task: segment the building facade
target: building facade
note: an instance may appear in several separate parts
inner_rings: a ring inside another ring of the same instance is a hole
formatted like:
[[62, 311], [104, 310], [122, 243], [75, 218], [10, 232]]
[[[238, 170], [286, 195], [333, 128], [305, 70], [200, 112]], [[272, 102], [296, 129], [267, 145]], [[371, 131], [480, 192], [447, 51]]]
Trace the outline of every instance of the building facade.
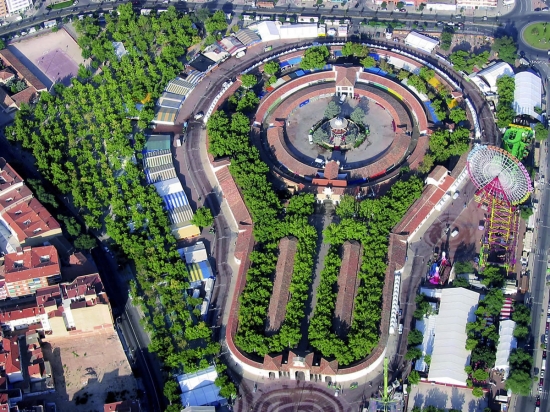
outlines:
[[29, 9], [33, 6], [33, 4], [32, 0], [5, 0], [5, 1], [7, 8], [8, 14], [11, 15], [21, 13]]

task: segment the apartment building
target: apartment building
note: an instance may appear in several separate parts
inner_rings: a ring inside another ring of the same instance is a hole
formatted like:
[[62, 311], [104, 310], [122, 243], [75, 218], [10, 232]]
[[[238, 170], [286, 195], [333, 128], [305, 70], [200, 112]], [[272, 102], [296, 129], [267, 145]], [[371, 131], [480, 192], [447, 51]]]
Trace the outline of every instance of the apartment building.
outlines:
[[5, 1], [6, 7], [9, 15], [13, 15], [21, 13], [29, 9], [33, 6], [33, 4], [32, 0], [1, 0], [0, 1], [4, 2]]
[[484, 8], [497, 7], [498, 3], [498, 0], [457, 0], [456, 4], [458, 9], [465, 7], [463, 8], [476, 8], [480, 9]]
[[17, 252], [8, 254], [4, 256], [4, 265], [0, 267], [0, 276], [3, 277], [3, 285], [0, 283], [0, 289], [3, 287], [5, 292], [0, 295], [12, 298], [35, 294], [38, 289], [56, 284], [61, 281], [61, 276], [59, 258], [57, 251], [54, 246], [50, 246], [36, 247], [35, 248], [27, 247], [17, 250]]

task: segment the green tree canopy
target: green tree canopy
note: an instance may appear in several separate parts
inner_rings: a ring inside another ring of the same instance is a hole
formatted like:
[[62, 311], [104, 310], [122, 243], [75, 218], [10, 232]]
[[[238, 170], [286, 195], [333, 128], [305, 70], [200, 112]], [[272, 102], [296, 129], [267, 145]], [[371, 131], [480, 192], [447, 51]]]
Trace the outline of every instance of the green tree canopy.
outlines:
[[444, 50], [449, 50], [451, 46], [454, 34], [454, 30], [453, 29], [449, 27], [445, 27], [441, 35], [440, 40], [440, 48]]
[[470, 273], [474, 273], [474, 268], [473, 264], [469, 261], [458, 261], [454, 263], [454, 269], [456, 274]]
[[515, 81], [514, 77], [510, 76], [502, 76], [497, 79], [496, 84], [499, 98], [499, 102], [504, 101], [509, 102], [513, 102], [514, 98], [515, 86]]
[[458, 107], [453, 109], [449, 112], [449, 119], [455, 123], [459, 123], [468, 119], [467, 118], [466, 111], [463, 109]]
[[360, 107], [356, 107], [353, 111], [350, 116], [351, 120], [357, 124], [362, 125], [363, 125], [363, 123], [365, 115], [365, 111]]
[[204, 23], [205, 28], [208, 33], [214, 33], [220, 31], [226, 30], [228, 25], [226, 19], [225, 13], [221, 10], [217, 10], [212, 16], [207, 19]]
[[280, 70], [280, 66], [277, 62], [273, 61], [268, 61], [270, 62], [265, 63], [263, 68], [265, 73], [269, 75], [274, 75]]
[[459, 156], [465, 153], [468, 149], [470, 132], [467, 128], [458, 127], [453, 130], [455, 131], [443, 130], [435, 131], [430, 137], [430, 141], [429, 145], [430, 149], [430, 153], [434, 156], [435, 160], [439, 162], [443, 162], [453, 156]]
[[504, 61], [513, 65], [515, 62], [517, 54], [517, 46], [515, 42], [512, 37], [506, 36], [494, 39], [492, 50], [498, 53], [498, 57]]
[[485, 267], [482, 273], [482, 284], [489, 287], [502, 287], [504, 283], [505, 270], [499, 266], [489, 265]]
[[247, 89], [253, 88], [257, 83], [257, 78], [255, 75], [251, 74], [243, 74], [241, 77], [242, 86]]
[[374, 57], [370, 56], [365, 56], [367, 57], [362, 58], [360, 62], [363, 67], [366, 68], [374, 67], [376, 65], [376, 61]]
[[330, 101], [326, 108], [324, 113], [324, 117], [328, 119], [332, 119], [339, 115], [341, 111], [341, 107], [339, 104], [334, 101]]
[[412, 74], [408, 77], [407, 82], [408, 85], [414, 88], [419, 92], [424, 94], [427, 93], [427, 87], [426, 83], [420, 76]]
[[435, 71], [424, 66], [420, 68], [419, 75], [424, 81], [426, 81], [427, 82], [432, 79], [435, 75]]
[[322, 69], [326, 64], [330, 54], [327, 46], [315, 46], [308, 48], [305, 52], [301, 62], [300, 63], [300, 67], [305, 70], [318, 69]]
[[423, 339], [423, 333], [416, 329], [413, 329], [409, 332], [407, 342], [408, 340], [408, 345], [412, 346], [416, 346], [422, 343]]
[[214, 219], [212, 215], [211, 210], [207, 207], [203, 206], [198, 208], [195, 213], [191, 221], [194, 225], [202, 228], [212, 226]]
[[348, 56], [361, 57], [359, 58], [365, 57], [368, 55], [369, 51], [368, 47], [359, 43], [351, 42], [346, 42], [342, 48], [342, 55], [346, 57]]
[[82, 234], [75, 239], [74, 244], [75, 248], [83, 250], [90, 250], [96, 247], [97, 246], [97, 242], [95, 238], [91, 236], [86, 234]]
[[417, 370], [412, 370], [408, 377], [409, 384], [413, 385], [417, 385], [420, 381], [420, 376]]
[[475, 397], [480, 398], [484, 396], [484, 393], [482, 388], [477, 386], [472, 389], [472, 395]]

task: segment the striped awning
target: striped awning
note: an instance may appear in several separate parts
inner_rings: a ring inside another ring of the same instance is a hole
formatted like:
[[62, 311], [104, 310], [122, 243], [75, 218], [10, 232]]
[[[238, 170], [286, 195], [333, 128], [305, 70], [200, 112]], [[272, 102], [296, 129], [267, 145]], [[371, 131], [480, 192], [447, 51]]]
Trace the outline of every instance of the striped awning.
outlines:
[[189, 205], [189, 202], [184, 191], [182, 191], [163, 196], [163, 199], [167, 210], [173, 210], [177, 208], [177, 207], [181, 207], [187, 205]]
[[192, 70], [194, 71], [189, 72], [186, 81], [194, 85], [197, 85], [200, 81], [206, 74], [206, 72], [200, 72], [196, 70]]
[[208, 279], [212, 277], [212, 273], [210, 265], [208, 261], [204, 261], [196, 263], [188, 264], [187, 267], [189, 271], [189, 278], [190, 282], [202, 281]]

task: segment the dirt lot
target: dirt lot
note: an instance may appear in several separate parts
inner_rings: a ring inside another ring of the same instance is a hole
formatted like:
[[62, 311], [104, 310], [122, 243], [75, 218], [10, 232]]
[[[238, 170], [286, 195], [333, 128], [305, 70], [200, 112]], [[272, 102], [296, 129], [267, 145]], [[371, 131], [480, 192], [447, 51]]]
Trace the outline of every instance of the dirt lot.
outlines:
[[107, 334], [59, 339], [48, 342], [43, 347], [45, 359], [50, 361], [54, 376], [56, 393], [39, 397], [49, 402], [55, 402], [59, 411], [90, 412], [95, 411], [102, 412], [104, 403], [109, 393], [112, 392], [111, 396], [116, 395], [112, 401], [136, 398], [136, 382], [118, 337], [114, 331]]
[[32, 73], [36, 76], [49, 88], [53, 82], [62, 82], [67, 85], [70, 85], [70, 79], [77, 75], [79, 64], [87, 65], [87, 61], [82, 58], [80, 48], [70, 35], [63, 29], [56, 32], [46, 31], [33, 37], [10, 44], [9, 48], [29, 69]]

